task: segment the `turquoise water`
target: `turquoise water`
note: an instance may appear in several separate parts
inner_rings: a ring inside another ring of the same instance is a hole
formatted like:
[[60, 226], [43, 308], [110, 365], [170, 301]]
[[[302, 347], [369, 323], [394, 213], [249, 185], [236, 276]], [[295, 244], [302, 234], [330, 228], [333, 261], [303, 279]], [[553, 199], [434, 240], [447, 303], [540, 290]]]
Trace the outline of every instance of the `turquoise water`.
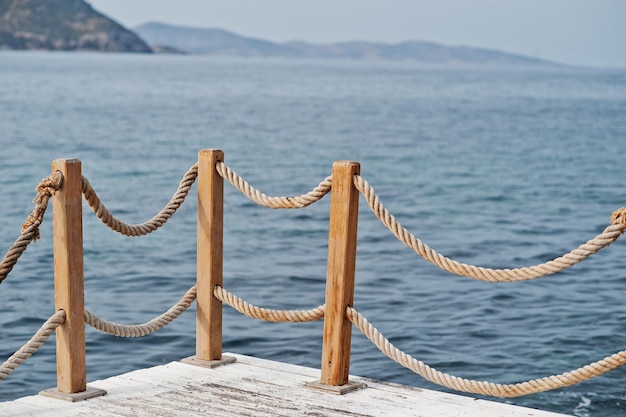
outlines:
[[[348, 159], [361, 162], [361, 172], [398, 220], [432, 248], [462, 262], [495, 268], [534, 265], [562, 255], [604, 230], [612, 211], [625, 205], [626, 79], [625, 70], [480, 68], [389, 63], [232, 59], [203, 57], [1, 52], [0, 57], [0, 242], [5, 251], [19, 234], [20, 225], [31, 210], [35, 185], [49, 173], [52, 159], [66, 157], [80, 158], [85, 174], [110, 210], [127, 223], [147, 220], [167, 202], [201, 148], [223, 149], [227, 164], [269, 196], [306, 193], [329, 174], [333, 160]], [[382, 227], [361, 199], [355, 306], [398, 347], [442, 371], [467, 378], [512, 383], [568, 371], [624, 349], [626, 272], [625, 243], [621, 241], [564, 273], [524, 283], [492, 284], [447, 274], [418, 257]], [[289, 309], [314, 307], [324, 302], [329, 198], [303, 210], [275, 211], [257, 207], [227, 185], [226, 189], [224, 287], [260, 306]], [[87, 308], [109, 320], [125, 323], [143, 323], [172, 306], [195, 281], [195, 194], [163, 228], [144, 238], [125, 238], [110, 231], [85, 208], [85, 296]], [[51, 218], [47, 213], [40, 241], [30, 247], [0, 288], [0, 351], [5, 359], [21, 346], [53, 312]], [[121, 339], [87, 330], [88, 380], [94, 380], [194, 354], [194, 309], [165, 329], [144, 339]], [[224, 307], [224, 350], [319, 368], [323, 323], [273, 324], [246, 318]], [[505, 401], [580, 416], [616, 416], [626, 412], [625, 369], [568, 388]], [[8, 400], [55, 386], [54, 342], [52, 338], [37, 354], [0, 384], [0, 400]], [[389, 360], [355, 330], [353, 334], [351, 373], [428, 388], [440, 389]]]

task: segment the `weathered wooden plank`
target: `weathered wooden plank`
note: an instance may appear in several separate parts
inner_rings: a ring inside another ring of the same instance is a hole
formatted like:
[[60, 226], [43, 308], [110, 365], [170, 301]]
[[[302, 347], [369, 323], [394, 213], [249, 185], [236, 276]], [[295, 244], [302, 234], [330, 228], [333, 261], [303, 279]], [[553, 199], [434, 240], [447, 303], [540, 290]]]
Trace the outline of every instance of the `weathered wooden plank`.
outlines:
[[[28, 403], [23, 403], [19, 400], [11, 402], [0, 403], [0, 415], [4, 417], [8, 417], [30, 415], [29, 413], [38, 412], [42, 409], [40, 406]], [[8, 405], [4, 408], [4, 403]], [[30, 398], [29, 396], [25, 398]]]
[[564, 415], [461, 396], [351, 376], [351, 380], [366, 383], [368, 387], [342, 396], [305, 389], [304, 384], [316, 378], [320, 370], [239, 355], [228, 354], [238, 359], [234, 364], [211, 369], [175, 362], [98, 381], [88, 384], [108, 391], [106, 396], [75, 403], [69, 403], [36, 396], [27, 397], [11, 402], [0, 403], [0, 416], [15, 417], [19, 416], [74, 417], [87, 415], [97, 417], [123, 416], [144, 417], [177, 416], [201, 417], [221, 416], [289, 417], [300, 416], [357, 417], [381, 416], [478, 417], [556, 417]]

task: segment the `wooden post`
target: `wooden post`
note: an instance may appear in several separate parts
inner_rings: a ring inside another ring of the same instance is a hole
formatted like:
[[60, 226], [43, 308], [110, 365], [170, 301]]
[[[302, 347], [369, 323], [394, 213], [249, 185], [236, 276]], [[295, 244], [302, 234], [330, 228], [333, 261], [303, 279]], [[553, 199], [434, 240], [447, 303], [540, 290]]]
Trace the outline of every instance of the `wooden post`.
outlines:
[[236, 358], [222, 357], [222, 302], [214, 296], [213, 290], [217, 285], [222, 286], [223, 280], [222, 274], [223, 256], [223, 179], [215, 168], [218, 161], [224, 161], [224, 153], [220, 150], [201, 150], [198, 155], [198, 175], [197, 179], [198, 195], [197, 266], [197, 283], [196, 348], [196, 355], [183, 359], [183, 362], [206, 367], [212, 367], [234, 362]]
[[86, 387], [86, 354], [84, 312], [84, 284], [82, 214], [82, 183], [81, 162], [76, 159], [57, 159], [52, 162], [52, 171], [60, 171], [63, 175], [63, 186], [53, 195], [53, 221], [55, 306], [56, 310], [64, 310], [66, 314], [66, 321], [56, 329], [57, 389], [47, 390], [41, 394], [72, 401], [76, 401], [105, 394], [104, 391]]
[[346, 314], [346, 307], [353, 305], [354, 291], [359, 193], [353, 183], [354, 175], [360, 173], [360, 166], [357, 162], [338, 161], [333, 164], [332, 178], [331, 211], [330, 215], [326, 293], [326, 310], [324, 320], [324, 329], [321, 370], [321, 378], [319, 383], [307, 384], [312, 388], [329, 390], [341, 394], [357, 388], [362, 388], [365, 384], [350, 384], [348, 380], [350, 359], [351, 330], [352, 324]]
[[57, 355], [57, 388], [62, 393], [78, 393], [86, 390], [86, 366], [84, 312], [83, 240], [82, 235], [82, 224], [81, 161], [74, 159], [60, 159], [53, 161], [52, 169], [61, 171], [63, 175], [63, 185], [55, 194], [53, 198], [54, 264], [55, 292], [55, 310], [65, 310], [67, 321], [56, 329]]

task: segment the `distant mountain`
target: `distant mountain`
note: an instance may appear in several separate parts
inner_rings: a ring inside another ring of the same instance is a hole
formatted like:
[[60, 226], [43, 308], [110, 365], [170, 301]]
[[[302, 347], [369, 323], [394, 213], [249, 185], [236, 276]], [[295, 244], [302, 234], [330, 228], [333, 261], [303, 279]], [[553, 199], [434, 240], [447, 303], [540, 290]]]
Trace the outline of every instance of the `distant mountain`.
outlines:
[[220, 29], [194, 28], [176, 26], [160, 23], [147, 23], [132, 29], [153, 46], [169, 46], [189, 53], [243, 56], [297, 56], [297, 51], [293, 51], [290, 47], [263, 40], [245, 37]]
[[410, 61], [428, 63], [462, 63], [486, 65], [559, 65], [549, 61], [493, 50], [461, 46], [447, 46], [431, 42], [417, 41], [410, 41], [394, 44], [360, 41], [329, 44], [315, 44], [298, 41], [279, 43], [241, 36], [221, 29], [195, 28], [176, 26], [160, 23], [146, 23], [133, 29], [152, 46], [166, 46], [190, 53], [252, 57], [324, 58], [334, 58], [368, 60], [383, 60]]
[[0, 49], [16, 49], [101, 51], [114, 52], [152, 52], [148, 44], [135, 34], [114, 21], [94, 10], [89, 4], [82, 0], [0, 0]]

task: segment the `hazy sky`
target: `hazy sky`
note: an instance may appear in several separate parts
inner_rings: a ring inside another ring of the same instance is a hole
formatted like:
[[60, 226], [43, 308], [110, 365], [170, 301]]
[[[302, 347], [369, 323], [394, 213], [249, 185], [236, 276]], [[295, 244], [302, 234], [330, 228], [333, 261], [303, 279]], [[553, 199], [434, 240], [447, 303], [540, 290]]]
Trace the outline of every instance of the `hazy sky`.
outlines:
[[596, 66], [626, 67], [626, 0], [361, 0], [103, 0], [87, 0], [96, 9], [128, 27], [151, 21], [155, 21], [188, 26], [221, 28], [243, 35], [277, 41], [300, 40], [323, 43], [350, 40], [397, 42], [405, 40], [427, 40], [450, 45], [464, 45], [497, 49], [572, 64]]

